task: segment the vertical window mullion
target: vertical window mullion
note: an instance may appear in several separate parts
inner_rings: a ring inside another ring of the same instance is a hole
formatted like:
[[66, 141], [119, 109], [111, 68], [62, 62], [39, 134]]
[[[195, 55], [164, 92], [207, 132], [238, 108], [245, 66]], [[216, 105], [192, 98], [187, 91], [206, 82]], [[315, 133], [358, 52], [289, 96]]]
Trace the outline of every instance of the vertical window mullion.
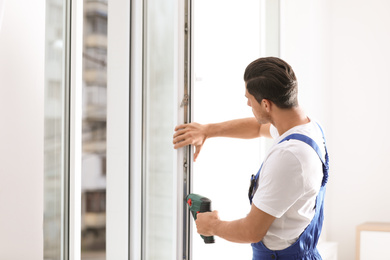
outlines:
[[132, 144], [130, 139], [132, 123], [130, 94], [131, 90], [130, 82], [131, 76], [130, 77], [131, 70], [130, 61], [131, 5], [133, 1], [123, 0], [109, 1], [108, 7], [107, 42], [107, 156], [106, 161], [107, 169], [106, 210], [107, 214], [106, 223], [106, 259], [110, 260], [113, 259], [117, 260], [129, 259], [130, 251], [130, 223], [131, 201], [132, 197], [130, 185], [131, 174], [131, 154]]

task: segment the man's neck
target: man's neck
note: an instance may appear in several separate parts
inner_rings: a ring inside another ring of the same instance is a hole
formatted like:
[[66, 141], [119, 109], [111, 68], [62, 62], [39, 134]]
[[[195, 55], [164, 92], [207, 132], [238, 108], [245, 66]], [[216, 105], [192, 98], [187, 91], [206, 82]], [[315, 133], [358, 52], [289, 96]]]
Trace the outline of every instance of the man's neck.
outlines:
[[277, 129], [280, 136], [290, 129], [296, 126], [305, 124], [310, 122], [310, 120], [299, 106], [297, 106], [297, 107], [289, 109], [281, 109], [277, 108], [277, 110], [273, 119], [273, 124]]

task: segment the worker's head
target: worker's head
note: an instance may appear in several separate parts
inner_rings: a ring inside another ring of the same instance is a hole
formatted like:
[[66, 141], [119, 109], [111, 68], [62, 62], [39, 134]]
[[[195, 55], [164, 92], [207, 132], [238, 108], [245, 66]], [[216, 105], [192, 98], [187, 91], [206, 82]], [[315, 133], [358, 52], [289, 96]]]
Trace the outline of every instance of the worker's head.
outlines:
[[248, 65], [244, 74], [244, 79], [248, 93], [255, 97], [256, 101], [260, 104], [263, 99], [271, 101], [278, 107], [282, 109], [287, 109], [295, 107], [298, 105], [297, 95], [298, 91], [297, 81], [293, 70], [289, 64], [279, 58], [273, 57], [267, 57], [265, 58], [259, 58]]

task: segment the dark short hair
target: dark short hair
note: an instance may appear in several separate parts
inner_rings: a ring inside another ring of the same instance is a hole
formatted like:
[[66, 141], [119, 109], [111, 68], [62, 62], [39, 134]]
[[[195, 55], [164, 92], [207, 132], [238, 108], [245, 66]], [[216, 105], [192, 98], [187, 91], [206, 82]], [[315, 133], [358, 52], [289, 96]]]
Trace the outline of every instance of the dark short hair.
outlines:
[[298, 96], [298, 89], [297, 80], [293, 70], [289, 64], [279, 58], [273, 57], [266, 57], [264, 58], [259, 58], [248, 65], [244, 74], [244, 80], [246, 84], [247, 91], [260, 103], [263, 99], [267, 99], [273, 102], [277, 107], [285, 109], [292, 108], [298, 105], [297, 94]]

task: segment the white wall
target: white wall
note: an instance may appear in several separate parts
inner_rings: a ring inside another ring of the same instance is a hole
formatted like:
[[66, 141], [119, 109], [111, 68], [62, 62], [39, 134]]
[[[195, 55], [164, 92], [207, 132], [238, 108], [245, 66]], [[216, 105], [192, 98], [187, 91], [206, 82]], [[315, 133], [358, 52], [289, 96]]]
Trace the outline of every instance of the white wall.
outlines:
[[338, 1], [334, 0], [332, 10], [332, 43], [331, 47], [332, 61], [332, 127], [330, 136], [333, 140], [334, 198], [332, 202], [332, 208], [331, 225], [329, 230], [330, 236], [339, 239], [341, 248], [340, 259], [352, 259], [354, 251], [355, 226], [366, 221], [390, 221], [390, 191], [389, 187], [390, 179], [388, 163], [390, 152], [390, 141], [385, 135], [390, 127], [390, 117], [388, 113], [390, 109], [390, 83], [389, 79], [390, 63], [390, 17], [387, 12], [390, 8], [390, 2], [385, 0], [357, 1], [348, 0]]
[[8, 0], [5, 5], [5, 11], [0, 31], [0, 151], [0, 259], [14, 260], [34, 259], [43, 259], [43, 138], [44, 56], [45, 1], [15, 0]]
[[283, 7], [284, 18], [282, 56], [295, 67], [300, 84], [301, 98], [302, 104], [324, 123], [326, 129], [331, 163], [331, 172], [326, 201], [326, 225], [325, 230], [327, 239], [339, 242], [339, 259], [347, 260], [355, 258], [355, 229], [358, 224], [368, 221], [390, 221], [390, 190], [388, 186], [390, 182], [389, 168], [387, 163], [390, 153], [390, 140], [386, 138], [386, 133], [390, 126], [389, 104], [390, 88], [389, 74], [390, 68], [390, 17], [388, 13], [390, 2], [383, 0], [362, 1], [348, 0], [305, 0], [289, 1], [283, 0]]

